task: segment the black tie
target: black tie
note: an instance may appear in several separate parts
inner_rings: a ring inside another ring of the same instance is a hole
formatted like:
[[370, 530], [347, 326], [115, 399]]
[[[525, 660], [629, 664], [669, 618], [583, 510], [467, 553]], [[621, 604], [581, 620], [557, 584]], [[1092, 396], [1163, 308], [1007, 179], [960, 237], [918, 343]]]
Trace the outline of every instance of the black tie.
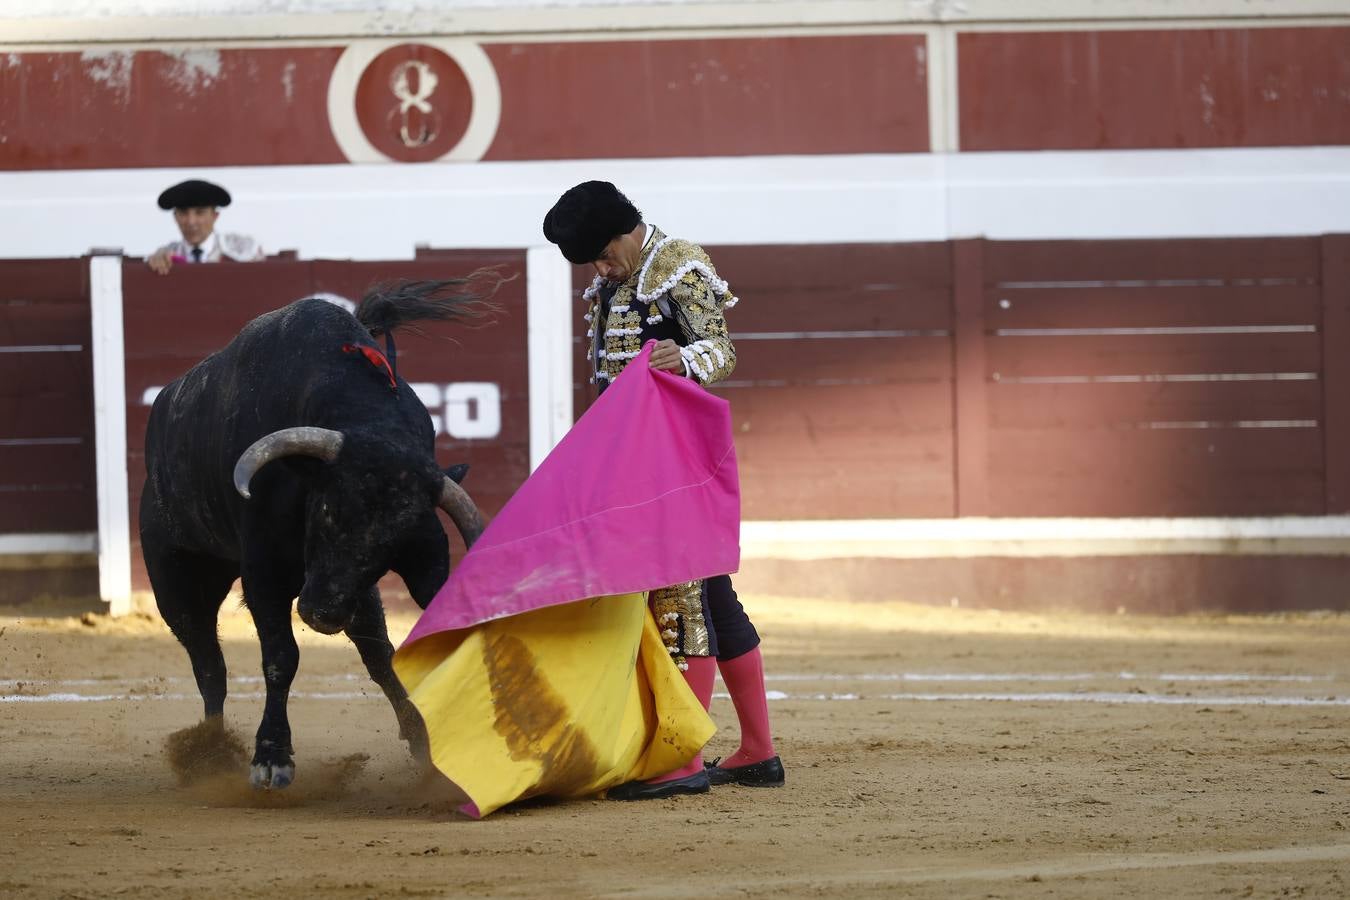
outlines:
[[194, 246], [191, 250], [192, 259], [194, 263], [200, 263], [202, 260], [202, 256], [203, 252], [200, 246]]

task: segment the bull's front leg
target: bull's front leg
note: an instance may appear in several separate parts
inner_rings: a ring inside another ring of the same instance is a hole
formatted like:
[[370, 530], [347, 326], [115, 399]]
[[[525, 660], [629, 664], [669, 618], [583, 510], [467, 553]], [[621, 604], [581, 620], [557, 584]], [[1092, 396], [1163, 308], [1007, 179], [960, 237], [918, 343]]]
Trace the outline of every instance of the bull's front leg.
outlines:
[[299, 653], [292, 629], [290, 596], [249, 596], [249, 588], [246, 584], [246, 596], [259, 637], [266, 694], [264, 713], [256, 736], [254, 756], [251, 763], [250, 782], [256, 788], [268, 790], [285, 788], [294, 781], [295, 770], [287, 708], [289, 691], [298, 667]]
[[400, 727], [400, 737], [408, 742], [410, 752], [421, 764], [429, 761], [428, 740], [423, 720], [395, 675], [392, 665], [394, 649], [388, 637], [386, 623], [378, 589], [374, 588], [358, 603], [354, 617], [345, 632], [355, 645], [370, 676], [381, 688], [393, 707]]

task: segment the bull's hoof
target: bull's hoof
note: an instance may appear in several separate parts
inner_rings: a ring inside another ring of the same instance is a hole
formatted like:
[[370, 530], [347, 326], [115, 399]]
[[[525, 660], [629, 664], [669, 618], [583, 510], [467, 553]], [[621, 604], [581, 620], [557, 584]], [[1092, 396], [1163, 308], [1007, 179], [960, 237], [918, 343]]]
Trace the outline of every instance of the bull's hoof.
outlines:
[[399, 737], [406, 741], [411, 755], [416, 762], [424, 767], [430, 765], [429, 739], [423, 722], [419, 714], [414, 709], [408, 714], [399, 715], [400, 724]]
[[424, 768], [430, 766], [431, 762], [428, 738], [424, 730], [419, 728], [418, 733], [404, 736], [411, 756], [418, 765]]
[[256, 763], [251, 766], [250, 773], [250, 783], [255, 790], [280, 790], [286, 788], [294, 781], [295, 767], [293, 763], [279, 764], [268, 764]]

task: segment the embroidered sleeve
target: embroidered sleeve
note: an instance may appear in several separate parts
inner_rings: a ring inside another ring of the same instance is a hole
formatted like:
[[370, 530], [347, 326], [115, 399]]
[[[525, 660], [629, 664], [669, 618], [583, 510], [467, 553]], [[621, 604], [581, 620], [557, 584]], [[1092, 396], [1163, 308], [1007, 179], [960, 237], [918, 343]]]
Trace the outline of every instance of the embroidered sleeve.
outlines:
[[725, 379], [735, 369], [736, 353], [728, 333], [722, 309], [734, 304], [734, 298], [729, 295], [722, 297], [713, 292], [704, 276], [695, 270], [683, 275], [670, 291], [670, 296], [677, 308], [676, 316], [687, 344], [681, 350], [682, 357], [691, 377], [706, 385]]
[[249, 262], [262, 260], [264, 256], [263, 250], [253, 238], [246, 235], [231, 233], [219, 234], [221, 254], [231, 259], [240, 262]]

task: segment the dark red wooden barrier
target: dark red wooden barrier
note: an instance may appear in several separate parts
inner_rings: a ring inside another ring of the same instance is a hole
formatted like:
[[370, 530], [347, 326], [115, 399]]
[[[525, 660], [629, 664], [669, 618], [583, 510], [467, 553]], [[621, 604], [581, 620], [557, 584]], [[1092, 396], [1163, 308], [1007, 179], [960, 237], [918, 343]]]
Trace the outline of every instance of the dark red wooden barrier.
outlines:
[[97, 528], [90, 335], [89, 260], [0, 260], [0, 533], [91, 532]]
[[1327, 511], [1325, 454], [1323, 325], [1319, 238], [1291, 239], [989, 243], [983, 245], [983, 323], [988, 401], [986, 452], [987, 514], [999, 516], [1179, 516], [1319, 514]]
[[[1197, 516], [1319, 514], [1350, 509], [1350, 239], [1326, 238], [1026, 242], [960, 241], [947, 244], [724, 247], [709, 250], [742, 302], [726, 316], [738, 349], [738, 371], [717, 390], [733, 402], [747, 519], [984, 516]], [[579, 302], [575, 337], [578, 412], [587, 404]], [[577, 269], [576, 288], [588, 283], [585, 270]]]
[[[733, 376], [713, 389], [731, 401], [743, 491], [743, 516], [748, 519], [938, 517], [954, 515], [951, 328], [951, 250], [948, 244], [709, 247], [718, 272], [741, 300], [726, 316], [739, 357]], [[578, 388], [587, 382], [581, 303], [577, 304], [576, 348]], [[579, 267], [575, 283], [578, 293], [590, 280]], [[579, 389], [577, 412], [583, 410], [590, 397]]]
[[[747, 519], [997, 516], [1283, 515], [1350, 512], [1350, 251], [1350, 235], [1315, 238], [1044, 242], [959, 241], [947, 244], [720, 247], [710, 253], [742, 302], [727, 315], [741, 361], [732, 379], [717, 389], [733, 403]], [[0, 533], [93, 531], [95, 523], [87, 260], [0, 261]], [[381, 277], [452, 277], [489, 263], [521, 276], [522, 252], [437, 251], [413, 261], [374, 263], [288, 260], [182, 269], [160, 278], [134, 260], [123, 266], [132, 510], [141, 485], [146, 390], [168, 382], [230, 339], [250, 317], [320, 290], [354, 298]], [[491, 440], [438, 438], [440, 460], [472, 462], [471, 488], [487, 510], [498, 509], [529, 471], [525, 280], [519, 276], [497, 296], [506, 311], [491, 328], [431, 327], [428, 336], [402, 338], [402, 373], [432, 387], [467, 381], [495, 383], [500, 389], [501, 432]], [[580, 302], [574, 306], [577, 414], [588, 402]]]

